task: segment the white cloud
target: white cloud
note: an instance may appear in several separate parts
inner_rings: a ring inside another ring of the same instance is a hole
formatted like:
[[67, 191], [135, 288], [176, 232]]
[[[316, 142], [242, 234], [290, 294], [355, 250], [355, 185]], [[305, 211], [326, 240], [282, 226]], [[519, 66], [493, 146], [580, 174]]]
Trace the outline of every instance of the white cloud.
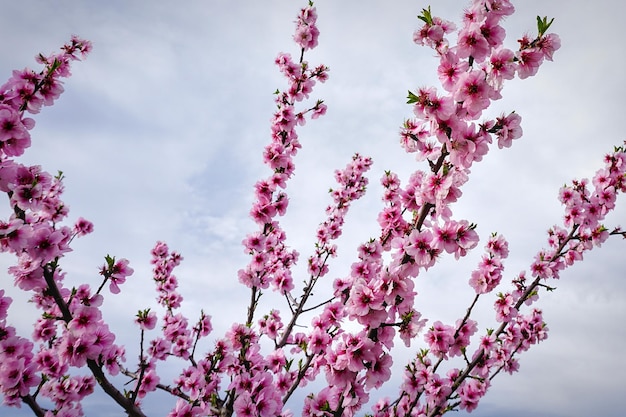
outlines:
[[[188, 2], [184, 8], [161, 0], [139, 6], [121, 2], [51, 4], [31, 1], [13, 2], [0, 17], [0, 75], [29, 64], [38, 51], [52, 51], [74, 32], [94, 41], [95, 51], [85, 63], [77, 63], [60, 102], [37, 117], [33, 146], [24, 160], [64, 171], [72, 219], [82, 215], [96, 222], [96, 234], [80, 240], [64, 266], [74, 279], [97, 281], [97, 267], [106, 253], [129, 258], [137, 272], [122, 294], [109, 300], [108, 316], [118, 326], [153, 298], [148, 251], [156, 240], [165, 240], [187, 258], [180, 269], [181, 287], [190, 304], [185, 311], [192, 319], [201, 307], [214, 316], [218, 334], [233, 317], [241, 318], [248, 294], [238, 288], [236, 272], [246, 261], [238, 244], [252, 224], [246, 217], [255, 179], [266, 174], [259, 155], [268, 138], [273, 90], [285, 86], [271, 63], [277, 51], [293, 51], [290, 36], [297, 3], [274, 0], [268, 6], [239, 2]], [[512, 149], [491, 153], [475, 169], [455, 213], [477, 223], [483, 236], [498, 230], [510, 239], [513, 252], [507, 264], [510, 276], [527, 267], [536, 251], [545, 245], [545, 229], [560, 221], [561, 210], [556, 199], [557, 188], [573, 176], [590, 175], [600, 165], [602, 155], [624, 139], [621, 131], [624, 49], [620, 43], [624, 36], [617, 1], [594, 1], [592, 22], [585, 2], [533, 1], [518, 4], [519, 13], [507, 21], [509, 36], [533, 29], [536, 14], [556, 17], [554, 28], [564, 42], [553, 63], [546, 63], [535, 78], [508, 84], [497, 109], [521, 113], [525, 135]], [[301, 128], [302, 149], [297, 158], [298, 171], [290, 187], [291, 213], [283, 222], [292, 243], [301, 253], [301, 265], [312, 250], [312, 235], [323, 214], [334, 169], [343, 167], [355, 150], [375, 157], [369, 194], [350, 214], [334, 276], [344, 274], [355, 256], [355, 245], [375, 234], [375, 213], [380, 208], [378, 179], [385, 169], [397, 170], [404, 179], [416, 166], [397, 146], [397, 128], [412, 112], [405, 103], [406, 90], [437, 83], [433, 73], [436, 63], [431, 53], [410, 43], [422, 2], [385, 3], [319, 0], [321, 44], [308, 61], [331, 66], [331, 79], [314, 93], [329, 105], [328, 115]], [[583, 267], [573, 268], [542, 302], [552, 332], [549, 339], [521, 359], [521, 374], [495, 379], [493, 392], [484, 400], [484, 414], [514, 412], [563, 416], [588, 416], [602, 398], [603, 416], [621, 416], [621, 405], [609, 400], [619, 396], [624, 364], [619, 348], [626, 336], [614, 323], [624, 318], [623, 241], [609, 243]], [[420, 280], [420, 302], [427, 314], [440, 314], [452, 320], [464, 311], [467, 294], [463, 290], [474, 262], [468, 259], [464, 269], [444, 263]], [[458, 1], [447, 0], [432, 5], [449, 20], [459, 16]], [[123, 330], [121, 337], [134, 342], [135, 330]], [[623, 224], [624, 207], [610, 221]], [[13, 305], [12, 314], [22, 313], [22, 306]]]

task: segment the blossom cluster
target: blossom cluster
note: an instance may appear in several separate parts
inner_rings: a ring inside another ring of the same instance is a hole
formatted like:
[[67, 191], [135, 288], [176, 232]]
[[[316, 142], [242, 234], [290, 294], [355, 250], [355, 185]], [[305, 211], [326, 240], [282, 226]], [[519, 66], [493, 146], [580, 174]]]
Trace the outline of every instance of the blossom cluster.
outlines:
[[[35, 122], [24, 114], [37, 114], [43, 106], [51, 106], [63, 91], [62, 78], [70, 76], [70, 63], [85, 57], [91, 51], [91, 43], [74, 36], [58, 53], [47, 56], [40, 54], [36, 60], [45, 67], [39, 73], [29, 69], [14, 72], [9, 81], [0, 87], [0, 190], [7, 194], [11, 215], [0, 221], [0, 251], [15, 254], [17, 263], [9, 268], [16, 287], [31, 294], [29, 299], [41, 312], [30, 339], [17, 334], [16, 329], [7, 322], [7, 309], [12, 300], [0, 289], [0, 388], [5, 404], [17, 406], [24, 402], [39, 416], [78, 416], [83, 414], [81, 400], [93, 392], [96, 382], [115, 397], [124, 398], [110, 383], [104, 372], [114, 376], [120, 372], [119, 364], [124, 358], [124, 348], [115, 344], [115, 336], [103, 319], [100, 309], [103, 302], [101, 291], [108, 281], [112, 293], [119, 293], [119, 287], [133, 271], [127, 260], [106, 256], [106, 264], [99, 270], [104, 279], [95, 293], [87, 283], [71, 289], [64, 286], [65, 275], [58, 262], [70, 249], [70, 244], [75, 237], [93, 232], [92, 223], [80, 217], [73, 227], [61, 224], [68, 215], [68, 206], [60, 199], [63, 191], [62, 172], [54, 177], [37, 165], [27, 166], [15, 161], [31, 144], [30, 132]], [[90, 368], [88, 375], [76, 375], [70, 368]], [[43, 409], [38, 402], [46, 397], [52, 407]]]
[[[414, 118], [405, 121], [401, 134], [401, 144], [407, 152], [415, 154], [418, 161], [427, 161], [430, 169], [414, 171], [404, 189], [394, 174], [387, 173], [383, 179], [386, 207], [379, 217], [382, 230], [381, 240], [391, 250], [392, 262], [381, 269], [402, 282], [414, 278], [435, 264], [436, 260], [445, 254], [453, 254], [457, 259], [465, 255], [479, 243], [475, 225], [466, 220], [454, 220], [451, 205], [459, 199], [474, 162], [481, 162], [495, 140], [499, 148], [511, 147], [512, 141], [522, 136], [520, 116], [514, 111], [491, 120], [477, 121], [494, 100], [501, 98], [504, 82], [517, 76], [522, 79], [535, 74], [544, 58], [550, 60], [559, 45], [558, 35], [544, 33], [548, 27], [541, 27], [535, 39], [522, 38], [518, 52], [504, 47], [505, 29], [501, 26], [503, 18], [515, 12], [509, 1], [475, 1], [464, 12], [456, 43], [451, 43], [446, 36], [456, 31], [456, 24], [432, 15], [430, 8], [424, 9], [419, 19], [425, 24], [414, 33], [414, 42], [433, 48], [439, 58], [438, 76], [444, 91], [440, 94], [435, 87], [422, 87], [408, 94], [408, 103], [413, 105]], [[489, 386], [490, 368], [484, 366], [485, 350], [474, 358], [466, 356], [478, 324], [469, 317], [479, 296], [493, 291], [501, 281], [503, 269], [502, 260], [508, 256], [508, 245], [502, 236], [493, 235], [487, 245], [487, 251], [476, 270], [472, 272], [469, 283], [477, 294], [465, 316], [452, 325], [435, 321], [425, 333], [424, 338], [428, 348], [420, 351], [405, 372], [405, 380], [396, 401], [383, 400], [374, 407], [375, 415], [414, 415], [435, 416], [459, 408], [473, 410]], [[496, 306], [499, 321], [509, 323], [516, 315], [510, 308], [510, 300], [504, 295]], [[463, 357], [464, 367], [449, 366], [445, 375], [440, 373], [440, 365], [454, 357]], [[500, 351], [501, 360], [510, 362], [513, 351]], [[490, 336], [484, 336], [479, 344], [497, 345]], [[381, 324], [393, 327], [396, 318], [391, 316]], [[410, 317], [422, 317], [419, 312], [410, 310]], [[416, 331], [405, 343], [409, 344], [417, 335]]]
[[[293, 159], [301, 147], [296, 130], [296, 126], [305, 124], [307, 112], [313, 120], [326, 112], [326, 105], [320, 100], [313, 107], [300, 111], [296, 111], [296, 104], [308, 98], [317, 81], [326, 82], [328, 68], [322, 65], [312, 68], [302, 57], [298, 63], [287, 53], [280, 53], [274, 61], [290, 84], [286, 91], [276, 91], [275, 100], [277, 108], [271, 121], [271, 143], [265, 147], [263, 155], [264, 161], [273, 171], [271, 176], [255, 184], [255, 200], [250, 215], [260, 227], [258, 232], [247, 236], [243, 243], [247, 251], [251, 256], [251, 262], [238, 273], [240, 282], [251, 288], [267, 289], [270, 285], [282, 292], [287, 292], [294, 288], [289, 268], [297, 261], [298, 253], [287, 249], [284, 243], [286, 235], [275, 218], [285, 214], [289, 200], [285, 190], [288, 181], [293, 175], [295, 167]], [[315, 24], [317, 18], [315, 8], [309, 7], [301, 10], [296, 23], [296, 33], [295, 37], [303, 52], [315, 46], [318, 34]]]

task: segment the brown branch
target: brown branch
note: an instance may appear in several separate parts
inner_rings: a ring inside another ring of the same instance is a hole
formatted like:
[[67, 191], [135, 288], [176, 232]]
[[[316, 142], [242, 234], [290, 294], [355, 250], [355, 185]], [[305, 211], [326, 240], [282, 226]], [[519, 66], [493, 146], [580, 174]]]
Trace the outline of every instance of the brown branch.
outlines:
[[[307, 284], [304, 289], [302, 296], [294, 312], [290, 321], [286, 327], [282, 337], [280, 341], [276, 345], [277, 348], [281, 348], [286, 345], [288, 338], [296, 324], [297, 320], [301, 314], [305, 311], [305, 305], [309, 298], [313, 294], [313, 289], [319, 277], [321, 272], [316, 275], [311, 275]], [[327, 261], [331, 254], [327, 252], [325, 257], [321, 265], [320, 272], [325, 265]]]
[[315, 353], [310, 353], [312, 354], [306, 355], [307, 360], [306, 361], [299, 371], [295, 381], [293, 383], [285, 395], [283, 396], [282, 401], [283, 404], [286, 404], [289, 399], [299, 385], [301, 381], [304, 377], [308, 368], [311, 364], [312, 360], [316, 355]]
[[44, 417], [47, 410], [41, 408], [37, 402], [36, 401], [35, 397], [30, 395], [28, 395], [20, 397], [23, 402], [29, 406], [29, 407], [37, 417]]
[[[97, 382], [108, 395], [125, 410], [129, 417], [146, 417], [140, 408], [132, 401], [123, 394], [108, 380], [101, 367], [95, 360], [87, 359], [87, 365]], [[48, 291], [61, 311], [63, 319], [66, 323], [72, 320], [72, 316], [69, 307], [62, 297], [54, 279], [54, 274], [56, 267], [56, 260], [48, 264], [43, 267], [44, 278], [48, 286]]]
[[[451, 387], [450, 395], [456, 392], [460, 385], [468, 376], [473, 369], [484, 359], [485, 351], [481, 348], [473, 361], [469, 364], [461, 375], [459, 375]], [[541, 276], [537, 276], [533, 282], [526, 289], [514, 306], [515, 310], [519, 311], [521, 307], [528, 298], [536, 289], [539, 285], [541, 280]], [[569, 234], [561, 243], [548, 262], [552, 262], [564, 255], [562, 252], [568, 242], [574, 238], [579, 226], [580, 225], [575, 224]], [[497, 339], [506, 329], [509, 323], [510, 322], [504, 321], [497, 330], [493, 333]], [[441, 407], [437, 406], [428, 415], [428, 417], [435, 417], [441, 415]]]

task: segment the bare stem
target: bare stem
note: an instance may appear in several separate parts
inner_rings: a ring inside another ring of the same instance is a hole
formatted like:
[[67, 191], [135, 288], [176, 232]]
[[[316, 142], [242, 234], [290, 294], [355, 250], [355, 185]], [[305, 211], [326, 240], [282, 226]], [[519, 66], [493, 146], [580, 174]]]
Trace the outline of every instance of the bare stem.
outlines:
[[47, 410], [42, 409], [36, 401], [35, 397], [30, 395], [28, 395], [20, 397], [23, 402], [29, 406], [29, 407], [37, 417], [44, 417]]
[[258, 291], [258, 287], [254, 286], [253, 286], [251, 290], [250, 304], [248, 308], [248, 313], [246, 323], [247, 326], [251, 326], [254, 318], [254, 315], [258, 301], [260, 297], [260, 292]]

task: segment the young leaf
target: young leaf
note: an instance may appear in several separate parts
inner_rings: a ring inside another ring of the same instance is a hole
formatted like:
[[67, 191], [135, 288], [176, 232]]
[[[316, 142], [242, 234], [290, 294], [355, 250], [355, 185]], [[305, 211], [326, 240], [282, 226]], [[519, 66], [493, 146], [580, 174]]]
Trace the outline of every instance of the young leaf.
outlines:
[[538, 36], [541, 37], [545, 34], [555, 19], [553, 17], [548, 23], [547, 16], [544, 16], [542, 19], [539, 15], [537, 18]]
[[423, 21], [428, 25], [432, 25], [433, 23], [430, 7], [429, 5], [428, 8], [422, 10], [422, 14], [417, 16], [418, 18], [419, 19]]

